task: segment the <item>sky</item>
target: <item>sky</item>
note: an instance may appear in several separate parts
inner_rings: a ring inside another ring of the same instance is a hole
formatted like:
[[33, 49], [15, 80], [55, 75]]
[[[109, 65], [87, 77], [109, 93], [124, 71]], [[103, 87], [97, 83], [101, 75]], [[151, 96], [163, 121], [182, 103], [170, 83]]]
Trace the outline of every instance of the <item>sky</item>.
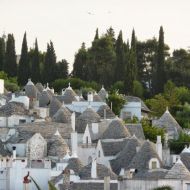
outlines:
[[51, 40], [53, 41], [58, 60], [65, 59], [70, 63], [71, 63], [70, 68], [71, 69], [75, 54], [78, 50], [84, 41], [89, 48], [94, 37], [96, 28], [99, 28], [99, 34], [105, 33], [108, 28], [112, 26], [117, 36], [119, 31], [122, 30], [124, 40], [130, 39], [132, 30], [134, 27], [138, 40], [145, 40], [154, 37], [158, 37], [159, 28], [162, 24], [164, 28], [165, 36], [165, 41], [173, 51], [173, 49], [183, 48], [188, 49], [190, 45], [190, 13], [189, 9], [190, 5], [190, 0], [0, 0], [0, 35], [4, 33], [13, 33], [15, 37], [17, 54], [20, 54], [22, 41], [24, 32], [27, 31], [27, 36], [28, 46], [32, 48], [36, 37], [38, 40], [39, 47], [42, 51], [46, 51], [47, 43]]

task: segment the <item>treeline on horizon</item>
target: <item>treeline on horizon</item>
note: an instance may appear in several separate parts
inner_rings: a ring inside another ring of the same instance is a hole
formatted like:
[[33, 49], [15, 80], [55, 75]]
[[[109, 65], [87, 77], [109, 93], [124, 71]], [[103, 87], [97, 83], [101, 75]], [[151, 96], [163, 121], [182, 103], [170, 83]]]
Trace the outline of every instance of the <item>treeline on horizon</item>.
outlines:
[[143, 93], [143, 97], [147, 98], [159, 93], [163, 92], [165, 83], [170, 80], [177, 86], [181, 86], [190, 87], [189, 78], [190, 80], [190, 53], [184, 49], [174, 50], [171, 56], [169, 52], [169, 45], [165, 44], [164, 39], [164, 31], [161, 25], [159, 32], [158, 38], [152, 38], [145, 41], [140, 41], [135, 34], [135, 30], [132, 31], [132, 35], [130, 36], [123, 35], [122, 31], [116, 36], [113, 28], [111, 26], [104, 34], [100, 35], [98, 29], [96, 31], [95, 36], [90, 47], [86, 48], [84, 43], [82, 43], [81, 47], [75, 55], [73, 70], [69, 76], [68, 70], [68, 62], [64, 59], [60, 61], [57, 61], [54, 46], [52, 41], [48, 42], [46, 52], [41, 52], [38, 47], [38, 43], [36, 38], [34, 47], [29, 49], [27, 43], [27, 38], [26, 33], [24, 34], [21, 52], [21, 56], [18, 65], [15, 49], [15, 42], [13, 34], [9, 34], [0, 38], [0, 70], [5, 72], [10, 77], [16, 77], [19, 85], [24, 86], [30, 77], [34, 83], [39, 82], [45, 83], [48, 82], [52, 84], [58, 79], [78, 78], [84, 81], [95, 82], [100, 85], [104, 85], [108, 89], [114, 87], [119, 89], [121, 93], [132, 94], [140, 89]]

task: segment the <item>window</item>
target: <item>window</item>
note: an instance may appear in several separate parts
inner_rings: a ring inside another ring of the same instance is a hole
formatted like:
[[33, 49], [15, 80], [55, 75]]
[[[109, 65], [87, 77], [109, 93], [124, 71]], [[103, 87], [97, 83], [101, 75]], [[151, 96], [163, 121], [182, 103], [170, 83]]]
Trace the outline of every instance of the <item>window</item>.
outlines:
[[86, 144], [88, 144], [88, 135], [86, 138]]
[[88, 158], [88, 163], [89, 165], [92, 161], [92, 157], [90, 155]]
[[19, 125], [20, 124], [26, 123], [26, 120], [24, 119], [20, 119], [19, 121]]
[[157, 167], [157, 162], [156, 161], [152, 161], [152, 169], [156, 169]]
[[102, 152], [98, 151], [98, 157], [101, 157], [101, 153]]

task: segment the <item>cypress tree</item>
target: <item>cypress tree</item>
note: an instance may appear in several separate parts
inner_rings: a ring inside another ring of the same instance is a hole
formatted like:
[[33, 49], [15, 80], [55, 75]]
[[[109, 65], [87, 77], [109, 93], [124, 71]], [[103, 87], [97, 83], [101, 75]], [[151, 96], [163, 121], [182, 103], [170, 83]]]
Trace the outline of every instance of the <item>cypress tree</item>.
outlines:
[[41, 80], [40, 75], [40, 57], [38, 47], [38, 43], [36, 38], [35, 43], [35, 47], [33, 52], [31, 56], [31, 75], [32, 81], [36, 83], [36, 82], [40, 82], [40, 78]]
[[3, 70], [9, 75], [7, 76], [13, 77], [17, 76], [17, 68], [16, 57], [15, 46], [15, 42], [13, 34], [8, 34], [8, 36], [6, 44], [5, 61], [3, 66]]
[[154, 82], [154, 90], [156, 94], [162, 92], [164, 87], [164, 85], [166, 81], [165, 67], [165, 63], [164, 46], [165, 46], [164, 43], [164, 33], [163, 28], [161, 25], [159, 32], [159, 36], [157, 52], [156, 57], [155, 65]]
[[131, 43], [131, 50], [132, 48], [135, 52], [136, 50], [136, 45], [137, 39], [136, 38], [135, 31], [134, 28], [132, 32]]
[[68, 65], [69, 65], [67, 61], [64, 59], [60, 61], [56, 64], [56, 79], [63, 78], [64, 78], [64, 79], [68, 77]]
[[4, 38], [0, 38], [0, 70], [3, 70], [3, 67], [5, 59], [5, 43]]
[[78, 52], [75, 56], [75, 58], [73, 66], [73, 76], [76, 77], [77, 77], [84, 80], [85, 78], [86, 80], [86, 76], [87, 74], [85, 68], [86, 70], [87, 58], [87, 52], [85, 47], [85, 43], [82, 43], [82, 45]]
[[137, 41], [135, 33], [135, 32], [134, 28], [132, 32], [131, 43], [131, 48], [130, 53], [131, 59], [129, 59], [133, 62], [131, 63], [133, 75], [134, 80], [136, 80], [138, 78], [137, 73], [138, 73], [137, 66], [137, 56], [136, 45]]
[[30, 72], [30, 67], [29, 60], [28, 49], [26, 35], [26, 31], [23, 38], [21, 53], [21, 57], [19, 62], [18, 73], [18, 83], [21, 85], [25, 85], [28, 80], [28, 77], [29, 79], [31, 75]]
[[116, 41], [116, 61], [115, 76], [115, 81], [120, 81], [124, 79], [124, 46], [123, 42], [122, 31], [120, 31], [118, 37]]
[[97, 27], [94, 39], [94, 41], [99, 39], [99, 32]]
[[44, 78], [44, 82], [51, 82], [55, 80], [56, 72], [56, 56], [53, 44], [50, 40], [50, 44], [47, 44], [47, 51], [45, 55], [44, 70], [44, 75], [43, 73]]

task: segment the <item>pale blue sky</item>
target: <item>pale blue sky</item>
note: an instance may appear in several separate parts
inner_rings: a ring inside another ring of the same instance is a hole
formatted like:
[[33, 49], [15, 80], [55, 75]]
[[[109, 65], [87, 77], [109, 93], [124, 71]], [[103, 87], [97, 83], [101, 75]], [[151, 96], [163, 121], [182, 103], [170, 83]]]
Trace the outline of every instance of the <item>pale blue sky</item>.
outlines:
[[[132, 28], [134, 27], [139, 40], [144, 40], [156, 36], [157, 38], [160, 25], [163, 25], [165, 33], [165, 41], [169, 44], [172, 49], [181, 48], [188, 48], [190, 45], [190, 0], [0, 0], [0, 35], [5, 30], [6, 33], [14, 33], [16, 41], [16, 48], [18, 55], [20, 52], [21, 45], [24, 32], [27, 31], [28, 46], [32, 46], [35, 38], [38, 37], [39, 46], [41, 50], [45, 50], [48, 41], [53, 40], [58, 59], [66, 58], [71, 63], [73, 63], [74, 55], [80, 46], [82, 42], [86, 42], [88, 48], [90, 45], [95, 33], [96, 28], [98, 27], [100, 34], [105, 32], [111, 25], [114, 28], [117, 36], [120, 29], [122, 29], [125, 41], [130, 38]], [[88, 14], [90, 11], [92, 15]]]

